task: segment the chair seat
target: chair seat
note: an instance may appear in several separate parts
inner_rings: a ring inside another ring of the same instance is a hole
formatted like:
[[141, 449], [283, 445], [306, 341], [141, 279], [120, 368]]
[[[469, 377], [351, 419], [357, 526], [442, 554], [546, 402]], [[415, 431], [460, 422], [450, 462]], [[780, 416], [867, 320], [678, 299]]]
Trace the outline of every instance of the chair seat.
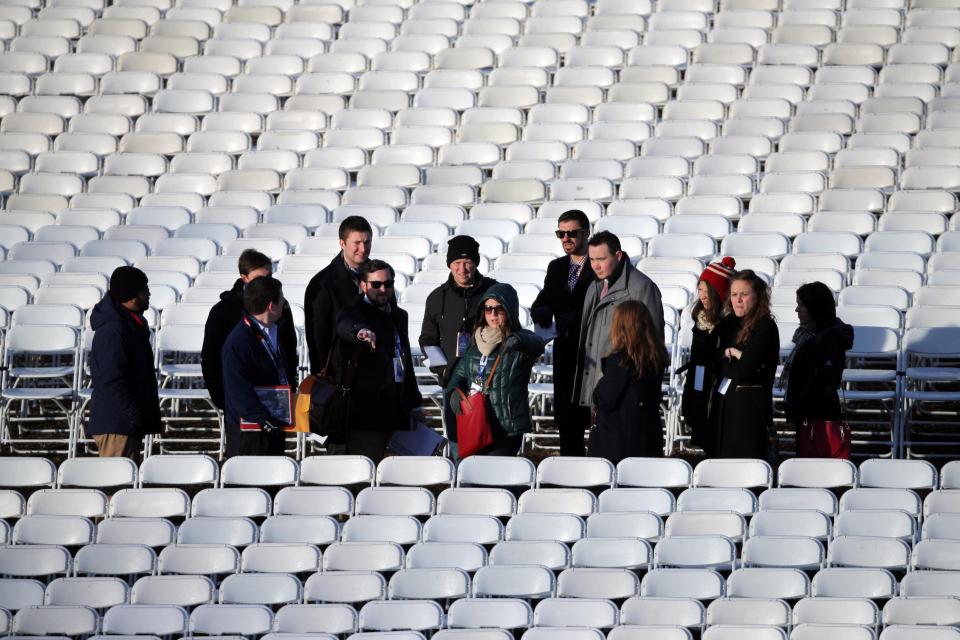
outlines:
[[897, 372], [893, 370], [873, 369], [846, 369], [843, 374], [843, 381], [848, 382], [862, 383], [869, 382], [892, 382], [896, 380], [897, 376]]
[[947, 392], [925, 391], [908, 391], [904, 394], [908, 400], [935, 402], [955, 402], [960, 401], [960, 392]]
[[202, 376], [201, 364], [167, 364], [160, 366], [160, 372], [162, 376], [177, 377], [198, 377]]
[[209, 391], [205, 389], [178, 389], [160, 388], [158, 391], [159, 398], [162, 400], [166, 399], [187, 400], [193, 399], [200, 400], [205, 400], [210, 399]]
[[68, 377], [72, 375], [74, 371], [73, 366], [63, 366], [59, 367], [18, 367], [10, 369], [10, 376], [14, 378], [27, 378], [46, 379], [53, 378]]
[[950, 382], [960, 379], [960, 368], [930, 367], [911, 367], [906, 370], [906, 377], [915, 380], [937, 382]]
[[69, 388], [11, 388], [2, 390], [2, 398], [12, 400], [25, 400], [29, 399], [46, 400], [69, 398], [73, 397], [73, 389]]

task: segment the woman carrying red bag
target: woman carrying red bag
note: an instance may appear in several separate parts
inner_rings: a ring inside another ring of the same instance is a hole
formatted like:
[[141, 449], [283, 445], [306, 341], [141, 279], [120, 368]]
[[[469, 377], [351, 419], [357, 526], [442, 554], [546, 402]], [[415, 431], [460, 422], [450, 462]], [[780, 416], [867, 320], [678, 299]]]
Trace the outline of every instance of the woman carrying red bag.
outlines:
[[[486, 396], [485, 409], [490, 438], [475, 440], [473, 435], [458, 433], [458, 457], [465, 457], [472, 454], [495, 455], [518, 455], [521, 446], [523, 435], [532, 430], [528, 393], [528, 385], [533, 364], [544, 351], [544, 342], [532, 332], [521, 327], [519, 316], [519, 304], [516, 291], [509, 284], [499, 283], [494, 285], [485, 293], [479, 309], [479, 317], [467, 352], [458, 362], [448, 383], [446, 391], [451, 410], [458, 416], [458, 432], [470, 421], [465, 419], [462, 404], [470, 406], [471, 412], [479, 403], [477, 393]], [[478, 450], [473, 450], [476, 442], [489, 443]]]
[[786, 383], [785, 400], [785, 411], [787, 422], [794, 426], [798, 433], [797, 454], [802, 457], [849, 457], [850, 438], [848, 426], [841, 425], [842, 411], [838, 392], [841, 385], [847, 350], [853, 346], [854, 332], [852, 327], [838, 319], [832, 291], [822, 282], [817, 281], [801, 285], [796, 292], [799, 325], [793, 336], [794, 348], [780, 378]]

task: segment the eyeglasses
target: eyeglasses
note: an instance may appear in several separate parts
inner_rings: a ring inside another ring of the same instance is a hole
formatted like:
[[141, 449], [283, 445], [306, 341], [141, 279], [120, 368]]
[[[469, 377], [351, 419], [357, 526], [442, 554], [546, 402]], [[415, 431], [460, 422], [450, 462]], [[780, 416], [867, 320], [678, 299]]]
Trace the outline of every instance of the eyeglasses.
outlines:
[[563, 239], [564, 237], [568, 237], [572, 239], [575, 239], [585, 230], [581, 229], [576, 229], [572, 230], [559, 230], [555, 231], [555, 234], [558, 239]]
[[392, 279], [391, 280], [381, 281], [377, 281], [373, 280], [369, 281], [366, 281], [367, 285], [376, 290], [383, 288], [393, 289], [396, 281]]
[[500, 306], [484, 305], [483, 309], [486, 314], [498, 314], [505, 313], [504, 307]]

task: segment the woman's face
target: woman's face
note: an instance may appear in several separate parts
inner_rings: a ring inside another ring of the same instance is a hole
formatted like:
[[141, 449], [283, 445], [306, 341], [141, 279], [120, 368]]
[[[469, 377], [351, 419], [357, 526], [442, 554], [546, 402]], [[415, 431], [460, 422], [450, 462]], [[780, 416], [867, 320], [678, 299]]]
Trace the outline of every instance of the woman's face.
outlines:
[[701, 280], [698, 284], [698, 289], [697, 287], [699, 301], [705, 310], [710, 311], [711, 309], [711, 301], [708, 286], [706, 282]]
[[504, 326], [506, 322], [506, 311], [502, 305], [497, 301], [493, 299], [486, 299], [483, 304], [483, 311], [486, 325], [494, 328], [498, 328]]
[[736, 280], [731, 283], [730, 292], [731, 305], [734, 313], [738, 318], [744, 317], [750, 313], [756, 305], [756, 295], [751, 284], [747, 281], [743, 280]]
[[797, 297], [796, 304], [796, 311], [798, 318], [800, 325], [809, 323], [811, 320], [811, 316], [809, 310], [799, 297]]

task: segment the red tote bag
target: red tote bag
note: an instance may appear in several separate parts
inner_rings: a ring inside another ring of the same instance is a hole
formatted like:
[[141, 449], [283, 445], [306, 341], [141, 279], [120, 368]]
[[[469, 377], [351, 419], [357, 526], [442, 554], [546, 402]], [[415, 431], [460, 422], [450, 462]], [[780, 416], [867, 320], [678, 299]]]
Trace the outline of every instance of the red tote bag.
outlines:
[[799, 457], [840, 458], [849, 460], [851, 452], [851, 432], [849, 424], [845, 421], [819, 420], [804, 420], [798, 430], [797, 452]]
[[500, 359], [498, 355], [481, 391], [465, 394], [460, 388], [455, 391], [461, 395], [460, 407], [461, 411], [457, 418], [457, 450], [459, 458], [464, 458], [474, 454], [493, 443], [490, 414], [491, 408], [487, 400], [487, 392]]

